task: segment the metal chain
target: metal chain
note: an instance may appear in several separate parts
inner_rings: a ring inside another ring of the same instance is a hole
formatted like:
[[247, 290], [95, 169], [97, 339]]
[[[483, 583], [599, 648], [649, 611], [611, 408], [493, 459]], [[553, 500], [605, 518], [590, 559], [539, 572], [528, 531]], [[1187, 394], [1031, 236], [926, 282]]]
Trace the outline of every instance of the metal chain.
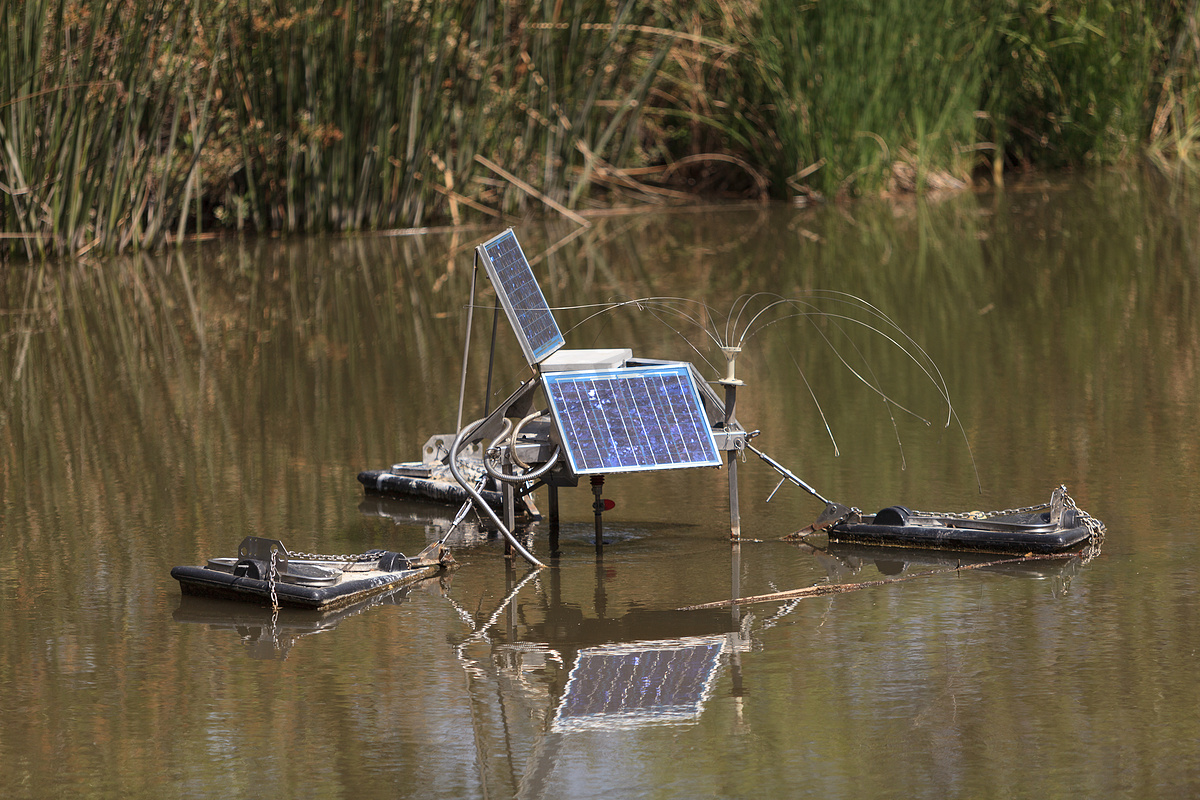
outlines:
[[293, 552], [288, 554], [292, 558], [307, 560], [338, 562], [361, 562], [378, 560], [380, 553], [367, 553], [351, 555], [333, 555], [298, 552]]
[[1106, 530], [1106, 525], [1077, 506], [1073, 498], [1068, 494], [1065, 485], [1058, 487], [1062, 494], [1064, 509], [1072, 509], [1076, 511], [1076, 515], [1089, 531], [1091, 544], [1098, 545]]
[[278, 649], [278, 620], [280, 609], [276, 592], [276, 586], [278, 574], [277, 565], [277, 548], [271, 548], [271, 553], [268, 576], [272, 613], [268, 632], [273, 649]]
[[[1037, 512], [1049, 509], [1052, 505], [1052, 501], [1033, 505], [985, 512], [976, 510], [965, 512], [927, 512], [914, 510], [912, 514], [920, 516], [942, 517], [952, 519], [975, 520], [981, 520], [996, 517]], [[1064, 507], [1069, 499], [1065, 486], [1059, 486], [1060, 490], [1064, 499]], [[1074, 507], [1073, 500], [1070, 505]]]
[[925, 516], [967, 520], [982, 520], [994, 517], [1036, 512], [1045, 510], [1050, 508], [1051, 503], [1043, 503], [1035, 505], [985, 512], [981, 511], [957, 512], [929, 512], [913, 510], [913, 514], [919, 516]]
[[277, 576], [278, 578], [277, 567], [277, 550], [271, 547], [271, 553], [269, 567], [268, 579], [271, 603], [273, 611], [277, 614], [279, 609], [279, 605], [276, 590]]
[[[977, 511], [936, 513], [917, 511], [912, 511], [915, 515], [967, 520], [981, 520], [995, 517], [1043, 511], [1052, 507], [1052, 502], [1023, 507], [986, 512]], [[1069, 494], [1065, 485], [1060, 485], [1055, 492], [1061, 496], [1064, 509], [1073, 509], [1076, 513], [1077, 518], [1089, 531], [1091, 545], [1098, 545], [1107, 529], [1103, 522], [1095, 518], [1080, 508]]]

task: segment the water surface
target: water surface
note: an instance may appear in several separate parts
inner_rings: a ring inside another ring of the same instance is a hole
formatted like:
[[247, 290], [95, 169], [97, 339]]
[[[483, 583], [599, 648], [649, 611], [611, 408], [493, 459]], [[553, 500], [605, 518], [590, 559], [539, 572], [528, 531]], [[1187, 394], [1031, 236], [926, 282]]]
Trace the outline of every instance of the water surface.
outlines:
[[[683, 321], [634, 306], [581, 323], [598, 304], [645, 296], [683, 296], [708, 303], [713, 324], [747, 293], [847, 292], [870, 301], [923, 347], [942, 372], [955, 417], [917, 365], [880, 336], [841, 340], [831, 322], [782, 321], [750, 339], [739, 362], [739, 416], [761, 447], [832, 498], [871, 511], [897, 502], [928, 510], [998, 509], [1046, 501], [1059, 483], [1109, 528], [1099, 556], [1089, 560], [932, 575], [834, 596], [712, 612], [676, 612], [685, 605], [812, 585], [908, 576], [953, 565], [910, 554], [839, 552], [778, 541], [817, 516], [821, 504], [789, 485], [765, 503], [778, 477], [754, 457], [739, 466], [743, 535], [763, 541], [729, 547], [726, 471], [702, 470], [608, 478], [605, 554], [595, 557], [588, 489], [563, 492], [563, 556], [532, 577], [473, 524], [454, 540], [458, 572], [343, 615], [324, 617], [182, 601], [169, 569], [232, 553], [245, 534], [277, 537], [296, 550], [351, 554], [377, 545], [413, 553], [445, 530], [446, 510], [364, 499], [356, 472], [418, 457], [427, 436], [454, 430], [474, 246], [499, 230], [412, 237], [233, 241], [192, 246], [167, 255], [9, 269], [0, 283], [0, 674], [7, 712], [0, 721], [0, 757], [8, 797], [200, 797], [274, 794], [297, 797], [875, 797], [1192, 796], [1200, 786], [1197, 482], [1200, 477], [1200, 231], [1194, 193], [1140, 174], [1100, 173], [936, 200], [813, 209], [735, 208], [602, 219], [584, 233], [554, 222], [516, 229], [571, 347], [631, 346], [639, 356], [691, 360], [715, 380], [721, 356]], [[493, 295], [479, 276], [466, 416], [483, 412]], [[528, 372], [501, 318], [492, 393], [505, 397]], [[931, 424], [891, 407], [854, 377], [843, 358], [880, 387]], [[545, 523], [532, 528], [534, 553], [547, 558]], [[558, 708], [596, 710], [586, 725]], [[664, 689], [648, 707], [644, 678]]]

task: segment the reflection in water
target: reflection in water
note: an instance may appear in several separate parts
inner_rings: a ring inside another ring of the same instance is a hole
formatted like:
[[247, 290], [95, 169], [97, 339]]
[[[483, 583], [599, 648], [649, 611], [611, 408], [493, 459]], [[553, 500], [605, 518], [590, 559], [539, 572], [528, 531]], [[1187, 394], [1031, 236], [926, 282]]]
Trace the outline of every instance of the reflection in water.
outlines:
[[332, 631], [348, 618], [360, 615], [380, 606], [400, 606], [414, 591], [433, 592], [444, 596], [449, 590], [451, 575], [430, 578], [375, 595], [356, 604], [330, 611], [321, 611], [283, 607], [276, 609], [235, 601], [183, 595], [172, 617], [178, 623], [207, 625], [213, 631], [231, 630], [235, 632], [252, 658], [286, 660], [295, 643], [303, 637]]
[[726, 642], [726, 636], [714, 636], [594, 646], [580, 650], [550, 727], [553, 732], [566, 733], [591, 729], [618, 729], [650, 724], [674, 724], [697, 721], [709, 695]]
[[454, 522], [460, 509], [449, 505], [417, 500], [403, 500], [386, 496], [366, 494], [358, 505], [359, 512], [365, 516], [388, 521], [397, 526], [419, 527], [424, 529], [424, 541], [430, 543], [444, 541], [451, 547], [461, 547], [483, 544], [496, 539], [497, 533], [484, 527], [477, 514], [469, 513], [455, 527]]
[[1100, 554], [1099, 546], [1090, 546], [1081, 552], [1067, 553], [1060, 557], [1028, 559], [986, 553], [952, 552], [830, 542], [823, 548], [810, 547], [814, 556], [828, 572], [831, 583], [848, 583], [853, 578], [861, 579], [865, 570], [872, 566], [884, 578], [920, 572], [940, 572], [965, 568], [978, 568], [981, 572], [1009, 577], [1051, 581], [1052, 592], [1056, 597], [1068, 591], [1073, 580], [1084, 566]]
[[[745, 664], [747, 654], [762, 653], [771, 630], [787, 624], [802, 600], [779, 601], [776, 610], [758, 617], [740, 609], [709, 612], [634, 611], [613, 619], [604, 616], [605, 570], [599, 566], [594, 573], [595, 616], [559, 599], [554, 576], [532, 570], [517, 582], [510, 577], [507, 596], [485, 617], [459, 609], [460, 616], [474, 631], [457, 645], [458, 658], [467, 675], [477, 761], [489, 796], [546, 797], [562, 786], [572, 762], [585, 759], [598, 742], [615, 751], [638, 747], [638, 733], [651, 726], [698, 725], [722, 673], [727, 676], [722, 693], [734, 710], [735, 731], [746, 734], [744, 682], [761, 687], [765, 679]], [[820, 549], [804, 545], [828, 571], [832, 581], [843, 582], [873, 566], [885, 575], [947, 569], [997, 560], [994, 554], [948, 554], [944, 552], [833, 544]], [[989, 573], [1010, 578], [1051, 580], [1055, 597], [1065, 592], [1085, 561], [1077, 556], [987, 567]], [[735, 577], [740, 571], [739, 547], [731, 564]], [[528, 602], [518, 612], [514, 608], [524, 596]]]
[[[487, 795], [545, 797], [559, 762], [579, 758], [587, 751], [587, 742], [572, 743], [574, 734], [631, 731], [650, 725], [696, 724], [712, 691], [721, 667], [749, 647], [749, 625], [740, 626], [728, 613], [632, 612], [617, 618], [589, 617], [557, 595], [551, 573], [549, 591], [538, 591], [544, 574], [533, 569], [511, 587], [505, 598], [478, 627], [464, 608], [459, 615], [475, 628], [455, 649], [467, 675], [478, 762]], [[536, 594], [537, 615], [524, 608], [517, 616], [512, 608], [523, 592]], [[598, 568], [594, 595], [604, 593], [605, 574]], [[736, 671], [734, 694], [740, 694], [740, 672]], [[636, 638], [659, 631], [665, 638]]]

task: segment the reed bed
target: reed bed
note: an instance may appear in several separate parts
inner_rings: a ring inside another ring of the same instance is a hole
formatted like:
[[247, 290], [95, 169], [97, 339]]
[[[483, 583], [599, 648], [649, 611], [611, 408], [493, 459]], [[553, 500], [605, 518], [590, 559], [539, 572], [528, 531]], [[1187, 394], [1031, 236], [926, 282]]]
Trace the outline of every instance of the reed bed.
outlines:
[[1147, 149], [1161, 164], [1185, 162], [1199, 143], [1197, 0], [1115, 3], [1104, 0], [893, 0], [795, 4], [776, 0], [637, 1], [633, 0], [459, 0], [299, 0], [283, 9], [265, 0], [0, 0], [0, 252], [27, 255], [150, 248], [209, 230], [304, 232], [377, 230], [510, 219], [544, 209], [587, 225], [580, 212], [599, 206], [685, 201], [699, 194], [808, 199], [961, 188], [987, 172], [1000, 181], [1007, 169], [1126, 161]]

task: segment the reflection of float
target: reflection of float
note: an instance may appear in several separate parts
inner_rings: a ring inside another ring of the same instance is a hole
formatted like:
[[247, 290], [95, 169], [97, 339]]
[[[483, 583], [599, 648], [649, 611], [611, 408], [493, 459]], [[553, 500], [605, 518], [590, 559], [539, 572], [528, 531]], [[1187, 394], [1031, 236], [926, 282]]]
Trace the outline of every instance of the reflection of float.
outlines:
[[424, 541], [445, 543], [451, 532], [456, 534], [452, 544], [456, 547], [475, 545], [494, 539], [498, 533], [484, 529], [477, 518], [472, 515], [456, 521], [452, 507], [431, 501], [412, 499], [404, 499], [383, 495], [368, 494], [362, 498], [357, 508], [361, 515], [385, 520], [397, 526], [410, 526], [424, 529]]
[[1073, 573], [1085, 562], [1075, 552], [1059, 554], [1053, 558], [1006, 558], [990, 553], [966, 552], [950, 552], [928, 549], [902, 548], [831, 541], [822, 551], [825, 565], [832, 579], [859, 573], [868, 566], [872, 566], [884, 577], [908, 574], [915, 570], [944, 571], [970, 566], [984, 572], [1018, 578], [1043, 579], [1060, 578]]
[[214, 630], [228, 630], [236, 634], [254, 658], [284, 660], [299, 638], [331, 631], [345, 620], [377, 607], [402, 604], [414, 591], [427, 590], [443, 594], [446, 590], [445, 577], [433, 577], [406, 584], [372, 596], [359, 602], [330, 611], [293, 608], [274, 609], [238, 601], [215, 599], [184, 594], [172, 618], [179, 623], [205, 625]]

